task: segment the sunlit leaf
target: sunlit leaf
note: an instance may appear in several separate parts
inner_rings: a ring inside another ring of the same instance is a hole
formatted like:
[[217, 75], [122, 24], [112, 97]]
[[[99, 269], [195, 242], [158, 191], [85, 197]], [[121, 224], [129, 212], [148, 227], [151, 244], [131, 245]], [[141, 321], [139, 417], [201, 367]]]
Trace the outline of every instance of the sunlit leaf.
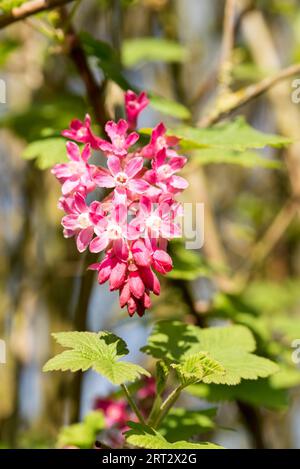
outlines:
[[94, 333], [90, 332], [61, 332], [53, 334], [53, 336], [59, 344], [70, 349], [57, 355], [45, 364], [43, 371], [51, 371], [58, 370], [65, 371], [69, 370], [74, 372], [80, 370], [85, 371], [90, 368], [104, 376], [114, 384], [121, 384], [127, 381], [134, 381], [142, 375], [149, 376], [149, 373], [140, 366], [129, 362], [119, 360], [129, 353], [127, 347], [123, 340], [111, 333], [105, 332]]
[[47, 138], [42, 140], [38, 140], [28, 144], [23, 152], [22, 157], [27, 160], [36, 159], [36, 164], [39, 169], [47, 169], [51, 167], [57, 163], [62, 163], [68, 161], [66, 154], [66, 147], [65, 142], [63, 138]]
[[176, 118], [185, 120], [190, 118], [191, 114], [188, 108], [182, 104], [172, 100], [168, 99], [149, 93], [150, 101], [151, 106], [158, 111], [164, 114], [166, 114]]
[[177, 407], [170, 410], [168, 414], [159, 427], [159, 433], [165, 437], [168, 441], [173, 442], [182, 438], [187, 439], [211, 430], [216, 426], [212, 419], [215, 415], [217, 409], [213, 408], [204, 410], [189, 410]]
[[270, 146], [278, 147], [289, 144], [290, 140], [285, 137], [261, 132], [252, 127], [241, 117], [229, 122], [218, 124], [210, 128], [205, 129], [185, 126], [168, 131], [170, 135], [174, 135], [181, 138], [181, 146], [192, 149], [199, 148], [211, 148], [223, 150], [232, 150], [240, 152], [248, 149], [259, 148]]
[[193, 443], [186, 441], [176, 441], [174, 444], [168, 441], [157, 431], [147, 426], [142, 425], [137, 423], [130, 422], [129, 424], [132, 429], [126, 433], [126, 439], [129, 444], [136, 446], [140, 448], [155, 449], [221, 449], [223, 448], [212, 443]]
[[214, 164], [232, 164], [241, 166], [249, 168], [256, 167], [260, 167], [272, 169], [283, 169], [283, 164], [281, 161], [269, 158], [262, 155], [257, 152], [253, 151], [239, 151], [220, 149], [212, 148], [214, 149], [205, 149], [194, 151], [192, 157], [193, 160], [201, 165]]
[[62, 427], [60, 431], [58, 436], [57, 445], [60, 449], [68, 446], [74, 446], [83, 449], [88, 449], [92, 448], [96, 438], [97, 433], [101, 430], [105, 428], [105, 419], [103, 413], [100, 411], [93, 411], [87, 414], [82, 423], [78, 423], [67, 426]]
[[255, 349], [255, 340], [250, 330], [243, 326], [213, 327], [205, 329], [190, 325], [183, 324], [178, 321], [160, 321], [155, 327], [148, 340], [148, 345], [141, 349], [156, 358], [160, 359], [169, 360], [169, 364], [176, 363], [181, 363], [187, 357], [195, 354], [199, 352], [208, 352], [209, 356], [218, 363], [225, 369], [225, 373], [213, 373], [203, 377], [202, 381], [206, 383], [225, 384], [232, 385], [240, 383], [241, 379], [256, 379], [259, 377], [266, 377], [278, 371], [277, 365], [268, 359], [256, 355], [252, 353]]
[[141, 62], [161, 61], [162, 62], [181, 62], [185, 60], [187, 56], [187, 51], [185, 47], [174, 41], [161, 38], [149, 37], [139, 37], [141, 38], [128, 39], [124, 40], [122, 47], [122, 58], [123, 64], [127, 67], [132, 67]]

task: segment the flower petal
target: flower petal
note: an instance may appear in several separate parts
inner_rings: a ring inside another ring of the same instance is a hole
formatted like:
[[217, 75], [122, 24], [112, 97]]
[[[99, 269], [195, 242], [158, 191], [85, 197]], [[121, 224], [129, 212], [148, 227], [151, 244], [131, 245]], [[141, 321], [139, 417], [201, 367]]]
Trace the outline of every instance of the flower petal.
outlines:
[[73, 142], [67, 142], [66, 145], [67, 153], [69, 158], [74, 161], [79, 162], [81, 159], [80, 149], [79, 149], [78, 145]]
[[150, 187], [149, 183], [142, 179], [131, 179], [130, 181], [129, 179], [128, 186], [129, 190], [133, 192], [142, 193], [148, 190]]
[[145, 286], [138, 272], [139, 271], [133, 271], [129, 273], [129, 285], [131, 293], [137, 298], [141, 298], [143, 295], [145, 291]]
[[107, 164], [109, 169], [112, 175], [115, 176], [120, 172], [122, 171], [120, 160], [119, 158], [113, 155], [111, 155], [108, 157]]
[[76, 176], [71, 177], [73, 178], [68, 179], [63, 183], [62, 188], [62, 194], [65, 195], [69, 194], [71, 192], [76, 188], [77, 188], [80, 183], [80, 181], [78, 177]]
[[170, 184], [173, 188], [183, 190], [187, 188], [189, 184], [188, 185], [188, 181], [180, 176], [175, 175], [173, 176], [172, 176], [170, 180]]
[[78, 251], [81, 252], [85, 251], [91, 240], [93, 236], [94, 230], [93, 232], [93, 227], [87, 227], [79, 232], [78, 237], [77, 235], [76, 243]]
[[85, 199], [82, 194], [78, 193], [76, 193], [74, 197], [74, 201], [75, 209], [80, 213], [87, 211], [88, 208], [86, 204]]
[[94, 180], [96, 183], [98, 187], [103, 187], [110, 188], [115, 187], [115, 183], [114, 178], [110, 175], [103, 171], [99, 170], [94, 176]]
[[143, 165], [143, 158], [141, 157], [134, 157], [126, 164], [125, 169], [125, 173], [126, 173], [128, 177], [132, 178], [133, 177], [142, 169]]
[[106, 248], [109, 242], [109, 241], [108, 237], [106, 233], [104, 233], [100, 236], [98, 236], [93, 239], [90, 244], [90, 252], [96, 253], [100, 252]]
[[118, 262], [112, 270], [111, 273], [109, 280], [110, 290], [115, 290], [120, 288], [123, 284], [125, 280], [126, 268], [126, 264], [123, 262]]

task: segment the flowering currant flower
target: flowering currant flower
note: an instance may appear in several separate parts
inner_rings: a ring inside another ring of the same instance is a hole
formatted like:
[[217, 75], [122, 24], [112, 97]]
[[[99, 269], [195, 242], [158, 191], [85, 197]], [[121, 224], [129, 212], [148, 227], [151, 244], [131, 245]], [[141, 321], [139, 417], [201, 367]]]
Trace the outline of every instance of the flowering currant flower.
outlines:
[[[149, 143], [132, 151], [130, 147], [137, 143], [139, 137], [136, 132], [127, 133], [135, 127], [138, 116], [149, 102], [144, 92], [139, 96], [129, 90], [125, 95], [125, 106], [127, 121], [122, 119], [117, 122], [109, 121], [104, 128], [111, 141], [105, 140], [92, 134], [90, 127], [90, 119], [87, 115], [83, 123], [77, 120], [72, 121], [70, 129], [63, 132], [64, 136], [83, 144], [82, 152], [76, 143], [69, 141], [67, 147], [68, 163], [55, 165], [52, 171], [62, 185], [62, 195], [57, 206], [65, 212], [62, 222], [65, 237], [75, 237], [78, 250], [82, 252], [88, 248], [93, 253], [104, 252], [103, 258], [88, 267], [98, 272], [98, 284], [108, 283], [111, 291], [119, 291], [119, 301], [122, 308], [126, 306], [130, 316], [136, 313], [141, 317], [151, 306], [150, 294], [160, 295], [160, 283], [156, 273], [164, 275], [172, 270], [172, 260], [167, 251], [168, 241], [181, 235], [178, 219], [182, 214], [182, 205], [175, 200], [175, 195], [187, 187], [187, 181], [176, 174], [186, 164], [186, 158], [178, 154], [174, 147], [179, 144], [179, 138], [166, 136], [166, 129], [161, 122], [153, 130]], [[89, 164], [91, 148], [102, 151], [107, 158], [107, 168]], [[95, 201], [88, 203], [86, 198], [97, 188], [109, 189], [108, 195], [101, 202]]]
[[161, 198], [156, 208], [149, 198], [145, 196], [142, 196], [139, 205], [139, 210], [136, 217], [130, 222], [130, 227], [134, 226], [140, 233], [144, 233], [147, 237], [156, 239], [161, 238], [170, 239], [181, 236], [180, 226], [175, 222], [175, 218], [181, 215], [181, 205], [174, 202], [172, 198], [168, 197]]
[[76, 237], [77, 248], [79, 252], [84, 252], [94, 236], [94, 225], [104, 217], [100, 202], [95, 201], [89, 206], [87, 206], [83, 195], [78, 192], [74, 196], [72, 206], [65, 207], [67, 211], [67, 215], [64, 216], [62, 220], [62, 224], [64, 228], [64, 236], [68, 238], [74, 236]]
[[136, 177], [143, 167], [143, 157], [135, 157], [131, 159], [122, 167], [120, 159], [113, 155], [108, 157], [107, 163], [109, 171], [101, 170], [95, 174], [94, 179], [99, 187], [104, 187], [108, 188], [121, 187], [125, 188], [132, 192], [141, 193], [145, 192], [149, 187], [149, 183], [144, 180], [144, 179]]
[[71, 162], [54, 165], [52, 172], [62, 184], [62, 192], [64, 196], [75, 191], [81, 191], [86, 190], [88, 193], [95, 189], [96, 185], [92, 177], [95, 166], [87, 164], [87, 162], [91, 155], [90, 147], [89, 143], [85, 145], [81, 154], [79, 147], [73, 142], [67, 142], [67, 155], [70, 161]]
[[180, 176], [174, 174], [179, 171], [184, 166], [187, 161], [185, 157], [177, 155], [167, 159], [167, 152], [166, 148], [160, 149], [152, 161], [152, 169], [146, 172], [145, 177], [151, 184], [155, 184], [162, 189], [163, 193], [176, 193], [181, 191], [187, 188], [188, 184], [186, 180]]
[[142, 92], [138, 97], [134, 92], [130, 90], [125, 93], [125, 106], [126, 118], [128, 123], [129, 129], [135, 129], [137, 124], [137, 119], [139, 115], [142, 111], [149, 103], [148, 99], [145, 92]]
[[119, 258], [127, 260], [128, 254], [128, 248], [126, 240], [128, 236], [127, 231], [127, 208], [123, 201], [118, 200], [121, 196], [117, 196], [114, 200], [110, 213], [106, 216], [100, 219], [94, 228], [96, 236], [92, 241], [90, 245], [90, 251], [96, 253], [104, 250], [110, 245], [112, 246], [115, 253]]
[[155, 157], [160, 150], [166, 149], [168, 156], [177, 156], [177, 153], [173, 150], [168, 147], [176, 146], [179, 142], [179, 138], [172, 136], [166, 136], [166, 129], [163, 123], [159, 123], [153, 130], [151, 136], [150, 143], [142, 149], [142, 153], [144, 157], [151, 158]]
[[101, 140], [99, 137], [95, 136], [91, 130], [91, 117], [87, 113], [83, 122], [77, 119], [72, 120], [70, 124], [70, 128], [62, 131], [62, 135], [65, 137], [80, 143], [89, 143], [93, 149], [97, 149]]
[[132, 415], [129, 410], [127, 401], [124, 399], [120, 399], [116, 400], [109, 398], [97, 398], [94, 406], [95, 410], [99, 410], [103, 411], [105, 419], [105, 423], [108, 429], [112, 427], [115, 427], [122, 430], [127, 428], [126, 422], [131, 419]]
[[111, 143], [101, 139], [99, 146], [101, 150], [109, 155], [114, 155], [119, 157], [123, 157], [127, 155], [128, 148], [136, 143], [140, 136], [135, 132], [133, 132], [128, 135], [127, 136], [128, 124], [125, 120], [121, 119], [116, 123], [110, 120], [105, 126], [105, 130], [111, 141]]

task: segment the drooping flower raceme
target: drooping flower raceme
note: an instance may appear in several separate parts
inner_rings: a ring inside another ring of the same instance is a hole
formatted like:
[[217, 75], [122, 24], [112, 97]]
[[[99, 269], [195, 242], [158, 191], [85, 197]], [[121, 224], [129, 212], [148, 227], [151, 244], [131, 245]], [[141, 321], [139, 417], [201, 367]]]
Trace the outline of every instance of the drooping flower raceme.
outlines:
[[[161, 123], [153, 129], [149, 143], [144, 146], [138, 146], [139, 134], [135, 131], [138, 115], [148, 104], [148, 98], [144, 92], [137, 96], [132, 90], [125, 93], [125, 108], [126, 120], [122, 119], [117, 122], [109, 121], [104, 128], [109, 140], [95, 136], [91, 129], [91, 118], [87, 115], [84, 121], [72, 120], [69, 129], [63, 131], [62, 135], [70, 139], [67, 143], [67, 154], [69, 162], [55, 165], [52, 171], [62, 186], [62, 196], [59, 201], [59, 208], [65, 212], [62, 222], [65, 237], [74, 237], [78, 250], [82, 252], [88, 249], [93, 253], [101, 253], [102, 259], [88, 267], [98, 272], [98, 282], [101, 284], [108, 281], [110, 290], [119, 290], [120, 307], [126, 307], [130, 316], [136, 313], [141, 317], [151, 305], [150, 293], [160, 294], [160, 283], [156, 273], [165, 274], [172, 269], [172, 260], [167, 251], [168, 241], [181, 235], [178, 219], [182, 214], [182, 205], [175, 200], [175, 196], [187, 187], [187, 181], [177, 174], [186, 163], [186, 158], [178, 154], [176, 149], [179, 139], [167, 135], [165, 126]], [[92, 149], [102, 152], [107, 158], [105, 167], [89, 163]], [[93, 194], [96, 188], [105, 188], [109, 194], [101, 201], [93, 200]]]

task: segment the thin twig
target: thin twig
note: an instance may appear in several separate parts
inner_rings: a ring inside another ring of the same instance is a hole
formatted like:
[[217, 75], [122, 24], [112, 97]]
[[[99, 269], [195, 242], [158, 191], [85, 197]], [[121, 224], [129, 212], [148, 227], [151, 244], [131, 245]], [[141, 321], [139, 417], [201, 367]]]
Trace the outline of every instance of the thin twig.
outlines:
[[220, 88], [219, 92], [222, 94], [227, 92], [230, 85], [231, 78], [232, 60], [232, 51], [234, 44], [234, 22], [235, 4], [236, 0], [226, 0], [224, 14], [223, 30], [222, 47], [220, 63], [218, 77]]
[[0, 16], [0, 29], [1, 29], [11, 24], [41, 12], [53, 9], [74, 1], [75, 0], [33, 0], [22, 4], [18, 7], [13, 8], [9, 13]]
[[[103, 129], [107, 120], [106, 110], [104, 104], [104, 97], [105, 79], [100, 87], [97, 82], [90, 68], [85, 52], [82, 47], [79, 39], [70, 21], [67, 31], [65, 33], [65, 43], [67, 52], [77, 69], [85, 85], [87, 95], [89, 102], [93, 109], [94, 114], [97, 121]], [[65, 8], [61, 8], [60, 13], [63, 26], [67, 20], [68, 22], [68, 13]]]
[[166, 399], [161, 406], [160, 412], [159, 413], [153, 424], [153, 428], [157, 428], [163, 420], [168, 413], [171, 408], [178, 399], [182, 390], [183, 390], [183, 385], [179, 385], [172, 391]]
[[240, 270], [236, 274], [237, 278], [244, 274], [246, 279], [255, 268], [264, 261], [269, 254], [274, 248], [286, 231], [293, 219], [296, 215], [300, 205], [294, 200], [289, 200], [282, 208], [276, 216], [270, 226], [262, 237], [252, 248], [247, 260]]
[[123, 390], [132, 409], [138, 418], [140, 422], [144, 425], [146, 425], [146, 423], [143, 416], [139, 410], [127, 387], [125, 384], [121, 384], [121, 386]]
[[264, 93], [281, 81], [299, 73], [300, 73], [300, 64], [298, 63], [285, 68], [274, 75], [266, 78], [257, 83], [241, 89], [236, 92], [229, 95], [225, 99], [214, 112], [200, 120], [198, 124], [201, 127], [207, 127], [217, 122], [227, 115], [236, 110], [250, 101]]

